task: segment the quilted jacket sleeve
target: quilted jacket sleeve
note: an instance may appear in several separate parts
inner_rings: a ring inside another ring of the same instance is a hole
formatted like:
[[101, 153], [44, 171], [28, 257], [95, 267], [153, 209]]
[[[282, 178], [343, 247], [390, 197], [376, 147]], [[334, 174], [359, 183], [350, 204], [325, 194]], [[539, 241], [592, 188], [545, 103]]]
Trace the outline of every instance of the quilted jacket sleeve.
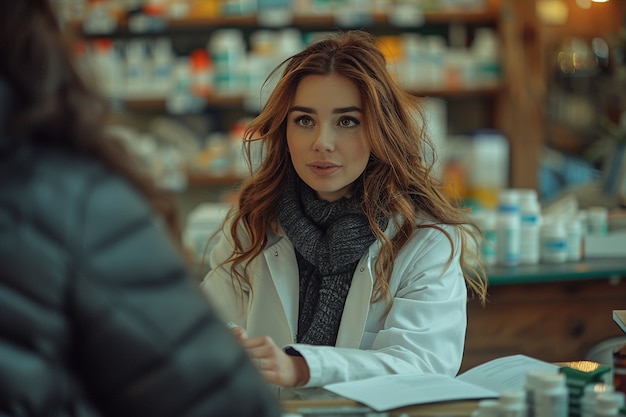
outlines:
[[79, 244], [73, 250], [77, 253], [74, 278], [68, 295], [73, 317], [79, 317], [75, 323], [77, 346], [74, 356], [75, 363], [94, 401], [111, 415], [132, 417], [187, 416], [280, 416], [278, 404], [236, 340], [219, 320], [192, 280], [148, 208], [130, 187], [120, 180], [104, 175], [94, 181], [85, 192], [83, 210], [78, 215]]

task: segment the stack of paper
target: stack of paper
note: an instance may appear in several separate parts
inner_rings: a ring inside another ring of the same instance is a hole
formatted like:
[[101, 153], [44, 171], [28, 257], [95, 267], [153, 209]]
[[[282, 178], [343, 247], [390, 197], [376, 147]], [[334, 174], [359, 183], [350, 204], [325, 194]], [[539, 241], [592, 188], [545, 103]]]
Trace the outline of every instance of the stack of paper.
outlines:
[[523, 389], [527, 372], [536, 369], [555, 373], [559, 372], [559, 366], [522, 355], [514, 355], [493, 360], [473, 368], [455, 378], [439, 374], [408, 374], [388, 375], [370, 378], [362, 380], [338, 383], [328, 385], [324, 388], [336, 394], [363, 404], [378, 412], [413, 405], [449, 401], [497, 398], [500, 392], [506, 389]]

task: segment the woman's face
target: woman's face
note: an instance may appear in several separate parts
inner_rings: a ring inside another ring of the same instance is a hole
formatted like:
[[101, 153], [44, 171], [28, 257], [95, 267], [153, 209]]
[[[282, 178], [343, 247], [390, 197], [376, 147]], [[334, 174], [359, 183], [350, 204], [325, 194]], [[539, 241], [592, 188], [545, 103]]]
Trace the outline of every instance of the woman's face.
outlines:
[[365, 138], [362, 122], [362, 111], [360, 95], [356, 85], [347, 78], [337, 75], [311, 75], [302, 79], [297, 88], [294, 100], [288, 114], [287, 129], [287, 142], [292, 162], [299, 177], [315, 191], [321, 200], [335, 201], [349, 193], [351, 184], [362, 174], [366, 167], [370, 156], [370, 147]]

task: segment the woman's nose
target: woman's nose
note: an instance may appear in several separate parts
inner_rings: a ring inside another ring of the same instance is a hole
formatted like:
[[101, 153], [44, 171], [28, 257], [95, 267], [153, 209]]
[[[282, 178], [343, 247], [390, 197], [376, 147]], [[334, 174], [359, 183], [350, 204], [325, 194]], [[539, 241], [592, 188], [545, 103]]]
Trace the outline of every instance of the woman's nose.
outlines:
[[334, 148], [334, 138], [332, 133], [327, 129], [322, 128], [319, 131], [317, 136], [314, 141], [313, 148], [315, 151], [324, 152], [332, 151]]

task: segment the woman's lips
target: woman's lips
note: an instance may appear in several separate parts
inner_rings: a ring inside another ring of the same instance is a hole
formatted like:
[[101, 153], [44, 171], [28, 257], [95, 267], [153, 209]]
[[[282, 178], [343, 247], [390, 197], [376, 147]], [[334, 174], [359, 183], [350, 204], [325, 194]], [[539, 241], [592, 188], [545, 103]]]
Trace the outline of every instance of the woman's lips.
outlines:
[[314, 174], [321, 176], [327, 176], [332, 174], [340, 169], [340, 165], [335, 164], [327, 162], [315, 162], [306, 165]]

